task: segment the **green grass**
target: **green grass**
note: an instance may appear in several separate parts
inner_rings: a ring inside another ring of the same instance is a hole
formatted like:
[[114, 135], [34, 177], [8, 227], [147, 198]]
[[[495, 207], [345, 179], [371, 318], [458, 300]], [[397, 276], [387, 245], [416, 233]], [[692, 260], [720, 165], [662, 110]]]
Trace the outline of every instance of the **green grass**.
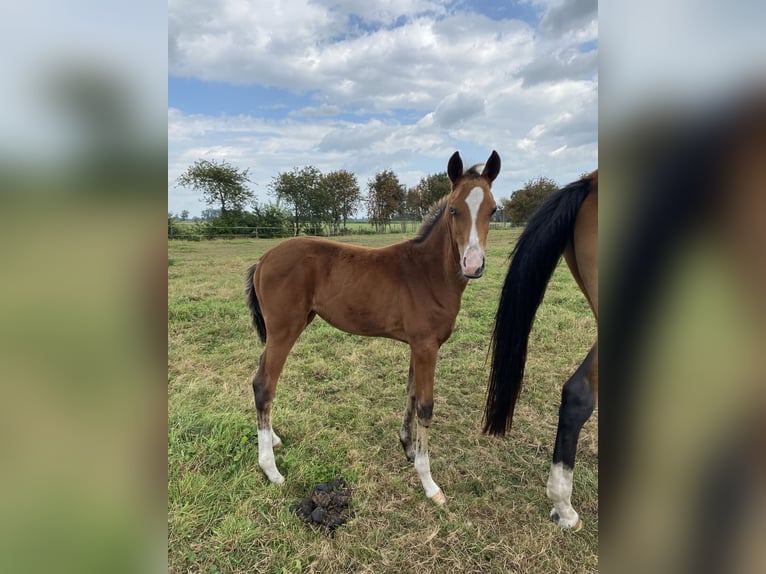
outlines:
[[[480, 426], [488, 372], [487, 347], [508, 257], [519, 230], [494, 230], [489, 234], [486, 276], [468, 284], [452, 338], [440, 349], [430, 441], [432, 474], [449, 499], [447, 509], [438, 508], [426, 498], [413, 467], [407, 463], [398, 440], [408, 368], [408, 346], [393, 341], [359, 337], [340, 332], [318, 318], [304, 331], [289, 357], [279, 384], [272, 417], [285, 446], [276, 452], [277, 465], [286, 478], [284, 486], [270, 485], [258, 466], [255, 409], [250, 383], [261, 349], [244, 301], [243, 282], [246, 269], [279, 240], [242, 240], [193, 243], [169, 242], [168, 560], [170, 572], [376, 572], [592, 572], [597, 570], [598, 528], [596, 414], [582, 431], [572, 502], [586, 523], [577, 534], [560, 530], [549, 521], [545, 488], [555, 434], [561, 385], [581, 361], [596, 336], [595, 321], [563, 261], [553, 276], [531, 337], [526, 385], [516, 410], [513, 430], [504, 440], [481, 435]], [[288, 508], [308, 493], [313, 484], [342, 476], [352, 487], [355, 518], [330, 538], [305, 526]], [[382, 246], [404, 238], [389, 234], [343, 238], [360, 245]]]

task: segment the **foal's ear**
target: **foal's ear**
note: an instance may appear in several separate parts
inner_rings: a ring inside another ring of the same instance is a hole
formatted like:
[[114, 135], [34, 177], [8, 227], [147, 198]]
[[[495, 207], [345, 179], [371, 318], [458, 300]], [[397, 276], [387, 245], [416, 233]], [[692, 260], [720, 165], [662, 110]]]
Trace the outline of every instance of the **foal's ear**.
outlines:
[[500, 156], [494, 149], [490, 156], [485, 165], [482, 175], [488, 178], [490, 182], [494, 181], [500, 171], [501, 163]]
[[456, 151], [451, 157], [448, 163], [448, 176], [453, 184], [459, 177], [463, 175], [463, 163], [458, 151]]

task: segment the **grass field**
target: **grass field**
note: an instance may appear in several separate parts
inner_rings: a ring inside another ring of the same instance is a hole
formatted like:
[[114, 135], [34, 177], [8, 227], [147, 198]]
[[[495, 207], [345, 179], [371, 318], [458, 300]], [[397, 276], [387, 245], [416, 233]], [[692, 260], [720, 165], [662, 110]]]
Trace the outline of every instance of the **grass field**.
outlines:
[[[168, 497], [168, 559], [170, 572], [350, 573], [465, 572], [588, 572], [597, 571], [598, 529], [597, 412], [582, 430], [572, 502], [586, 524], [579, 533], [562, 531], [547, 519], [550, 508], [544, 492], [556, 428], [561, 385], [580, 362], [597, 335], [592, 313], [563, 262], [554, 273], [531, 337], [526, 381], [510, 434], [502, 440], [481, 435], [480, 424], [488, 373], [487, 346], [508, 256], [520, 230], [494, 230], [489, 233], [486, 276], [468, 284], [452, 338], [441, 348], [436, 373], [434, 414], [429, 442], [432, 474], [448, 498], [447, 508], [438, 508], [426, 498], [414, 469], [407, 462], [398, 440], [408, 368], [408, 346], [393, 341], [352, 336], [336, 330], [317, 317], [300, 338], [288, 359], [278, 387], [271, 420], [285, 445], [275, 453], [278, 467], [287, 479], [283, 486], [270, 485], [258, 466], [255, 409], [250, 383], [262, 347], [251, 325], [243, 294], [245, 270], [279, 240], [169, 242], [168, 266]], [[352, 508], [356, 517], [330, 537], [305, 526], [288, 508], [310, 492], [313, 484], [342, 476], [353, 488]], [[401, 235], [347, 237], [358, 245], [381, 246], [403, 239]]]

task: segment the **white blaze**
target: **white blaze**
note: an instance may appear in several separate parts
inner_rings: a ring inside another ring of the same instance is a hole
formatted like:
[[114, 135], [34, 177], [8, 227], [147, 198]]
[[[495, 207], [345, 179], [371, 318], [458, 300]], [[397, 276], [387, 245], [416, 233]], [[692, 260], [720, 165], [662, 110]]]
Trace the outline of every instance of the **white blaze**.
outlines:
[[480, 248], [476, 224], [477, 216], [482, 202], [484, 198], [484, 191], [479, 187], [475, 187], [471, 191], [465, 201], [469, 209], [471, 220], [471, 227], [468, 247], [475, 246]]
[[461, 262], [463, 273], [472, 276], [483, 266], [484, 256], [479, 240], [477, 228], [477, 219], [481, 204], [484, 199], [484, 191], [479, 187], [475, 187], [470, 192], [465, 200], [469, 209], [471, 224], [468, 241], [467, 245], [462, 247]]

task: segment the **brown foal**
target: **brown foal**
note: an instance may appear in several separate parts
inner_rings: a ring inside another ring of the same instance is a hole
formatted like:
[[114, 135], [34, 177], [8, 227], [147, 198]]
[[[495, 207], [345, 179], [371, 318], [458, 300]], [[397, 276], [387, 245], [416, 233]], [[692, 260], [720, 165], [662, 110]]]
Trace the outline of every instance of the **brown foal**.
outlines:
[[[391, 338], [409, 344], [411, 352], [407, 403], [399, 436], [407, 458], [412, 461], [428, 497], [440, 505], [447, 502], [443, 492], [431, 477], [428, 449], [428, 431], [432, 417], [434, 376], [438, 350], [451, 334], [468, 279], [481, 277], [484, 271], [484, 252], [490, 219], [497, 207], [490, 188], [500, 170], [500, 156], [494, 150], [480, 173], [477, 165], [465, 171], [459, 153], [455, 152], [447, 163], [452, 192], [433, 207], [414, 239], [377, 249], [367, 248], [311, 237], [290, 238], [267, 252], [247, 272], [246, 293], [254, 324], [265, 347], [252, 383], [257, 411], [259, 464], [271, 482], [280, 484], [285, 480], [276, 467], [273, 448], [282, 442], [273, 431], [270, 413], [278, 379], [288, 354], [301, 333], [317, 314], [336, 328], [353, 334]], [[417, 432], [414, 448], [412, 442], [412, 425], [417, 415]]]

